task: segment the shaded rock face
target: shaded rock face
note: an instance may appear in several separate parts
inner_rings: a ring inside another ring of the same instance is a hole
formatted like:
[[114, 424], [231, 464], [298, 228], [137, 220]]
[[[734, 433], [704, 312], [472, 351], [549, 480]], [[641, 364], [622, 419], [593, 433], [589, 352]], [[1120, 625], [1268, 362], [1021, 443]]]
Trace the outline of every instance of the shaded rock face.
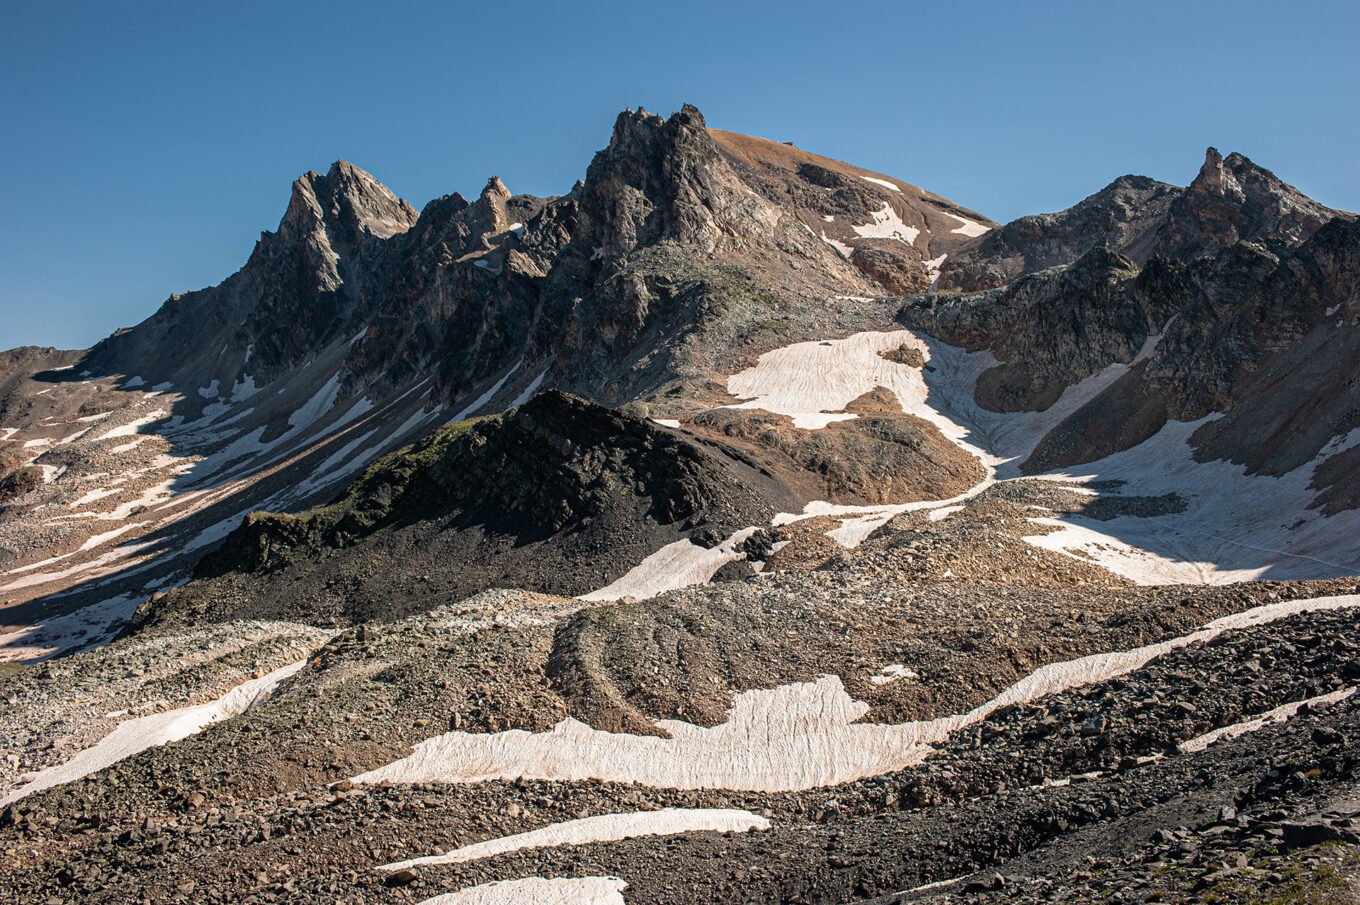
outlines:
[[1024, 217], [995, 230], [952, 255], [942, 266], [938, 286], [941, 290], [973, 292], [1001, 286], [1023, 275], [1074, 261], [1094, 246], [1104, 245], [1143, 265], [1156, 255], [1182, 261], [1215, 254], [1240, 241], [1259, 242], [1279, 254], [1297, 245], [1340, 213], [1319, 204], [1236, 152], [1224, 158], [1211, 147], [1199, 174], [1187, 189], [1136, 176], [1124, 176], [1065, 212]]
[[579, 595], [610, 583], [663, 544], [692, 535], [721, 539], [747, 525], [768, 522], [774, 512], [796, 504], [796, 498], [776, 480], [764, 475], [740, 454], [715, 445], [700, 446], [652, 423], [549, 390], [507, 416], [465, 422], [435, 431], [415, 446], [379, 461], [336, 503], [294, 515], [255, 513], [199, 566], [199, 580], [148, 605], [138, 615], [137, 627], [169, 620], [196, 621], [289, 616], [332, 621], [390, 618], [493, 587], [513, 585], [556, 594]]
[[[1129, 366], [1128, 371], [1070, 416], [1041, 441], [1024, 468], [1029, 473], [1091, 461], [1136, 445], [1156, 433], [1168, 420], [1191, 421], [1222, 412], [1198, 431], [1193, 440], [1203, 460], [1224, 459], [1246, 465], [1249, 471], [1280, 475], [1311, 461], [1329, 442], [1360, 424], [1360, 397], [1350, 365], [1360, 351], [1356, 301], [1360, 288], [1360, 223], [1340, 215], [1281, 257], [1262, 244], [1242, 241], [1212, 256], [1180, 263], [1156, 256], [1141, 270], [1133, 261], [1098, 248], [1069, 267], [1027, 277], [1000, 291], [954, 299], [939, 297], [907, 305], [903, 319], [947, 341], [993, 352], [1001, 363], [981, 375], [974, 395], [983, 407], [1006, 411], [1048, 408], [1067, 387], [1113, 363]], [[1353, 485], [1333, 464], [1324, 480], [1343, 498]]]
[[954, 254], [942, 266], [938, 286], [939, 290], [971, 292], [999, 287], [1023, 275], [1074, 262], [1094, 246], [1102, 246], [1136, 257], [1148, 234], [1165, 218], [1168, 208], [1184, 189], [1139, 176], [1124, 176], [1067, 210], [1058, 213], [1027, 216], [1002, 226]]
[[1224, 158], [1211, 147], [1198, 175], [1188, 188], [1172, 202], [1148, 254], [1183, 259], [1213, 254], [1240, 241], [1260, 242], [1278, 253], [1298, 245], [1339, 213], [1314, 201], [1240, 154], [1233, 153]]

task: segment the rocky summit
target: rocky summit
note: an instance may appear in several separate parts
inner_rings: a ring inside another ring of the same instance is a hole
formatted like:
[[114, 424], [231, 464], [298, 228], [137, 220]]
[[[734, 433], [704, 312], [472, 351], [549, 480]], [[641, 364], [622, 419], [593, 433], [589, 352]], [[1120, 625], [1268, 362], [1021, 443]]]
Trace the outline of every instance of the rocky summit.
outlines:
[[296, 180], [278, 225], [222, 284], [169, 298], [151, 317], [84, 350], [26, 347], [0, 353], [0, 885], [10, 902], [847, 903], [1360, 902], [1360, 220], [1311, 199], [1243, 155], [1211, 149], [1188, 187], [1123, 175], [1069, 209], [1002, 223], [912, 183], [775, 141], [714, 129], [689, 105], [670, 116], [626, 110], [578, 182], [551, 198], [518, 194], [493, 175], [477, 197], [439, 196], [418, 210], [345, 161]]

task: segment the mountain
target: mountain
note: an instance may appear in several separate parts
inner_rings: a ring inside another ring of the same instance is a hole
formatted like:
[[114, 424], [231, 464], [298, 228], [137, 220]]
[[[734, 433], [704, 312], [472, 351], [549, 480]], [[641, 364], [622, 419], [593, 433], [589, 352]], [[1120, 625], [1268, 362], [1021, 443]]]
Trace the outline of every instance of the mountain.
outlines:
[[1360, 220], [1321, 205], [1242, 156], [1211, 151], [1187, 188], [1126, 175], [1068, 210], [1001, 224], [906, 181], [761, 138], [713, 129], [692, 106], [667, 117], [628, 109], [576, 184], [557, 197], [516, 195], [494, 175], [475, 199], [448, 194], [417, 210], [348, 162], [297, 179], [280, 223], [223, 284], [170, 298], [148, 319], [84, 351], [26, 348], [0, 353], [0, 728], [0, 886], [14, 901], [841, 902], [1335, 901], [1360, 873], [1355, 738], [1360, 729], [1360, 457]]
[[1317, 203], [1238, 153], [1224, 159], [1216, 149], [1208, 148], [1203, 166], [1189, 187], [1180, 188], [1138, 176], [1124, 176], [1064, 212], [1019, 218], [956, 252], [941, 269], [939, 284], [941, 290], [974, 291], [998, 287], [1026, 274], [1074, 262], [1093, 247], [1104, 246], [1145, 265], [1153, 256], [1181, 260], [1213, 255], [1243, 241], [1261, 243], [1277, 252], [1295, 246], [1340, 213]]

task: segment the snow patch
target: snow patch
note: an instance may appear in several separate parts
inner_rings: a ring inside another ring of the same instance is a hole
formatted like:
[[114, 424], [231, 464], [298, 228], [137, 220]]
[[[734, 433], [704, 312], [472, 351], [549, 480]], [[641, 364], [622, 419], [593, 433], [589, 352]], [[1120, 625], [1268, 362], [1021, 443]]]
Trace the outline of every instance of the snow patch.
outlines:
[[820, 237], [822, 240], [832, 247], [843, 257], [848, 260], [853, 253], [854, 249], [850, 246], [834, 238], [830, 237], [823, 233]]
[[154, 714], [123, 722], [101, 740], [64, 763], [33, 774], [0, 802], [2, 807], [33, 793], [80, 779], [148, 749], [180, 740], [195, 734], [212, 724], [240, 714], [270, 697], [281, 683], [306, 665], [304, 660], [280, 668], [262, 677], [250, 680], [235, 687], [214, 701]]
[[979, 223], [946, 211], [940, 211], [946, 216], [960, 223], [959, 227], [949, 230], [953, 234], [960, 234], [971, 238], [980, 236], [988, 232], [990, 228]]
[[894, 183], [887, 180], [866, 176], [862, 178], [866, 181], [883, 187], [900, 194], [902, 190], [899, 186]]
[[1302, 708], [1336, 703], [1356, 694], [1357, 688], [1353, 686], [1303, 700], [1282, 705], [1255, 717], [1215, 729], [1182, 743], [1178, 747], [1182, 753], [1194, 753], [1202, 751], [1221, 739], [1230, 739], [1253, 732], [1272, 724], [1284, 723], [1298, 714]]
[[518, 850], [609, 842], [648, 836], [671, 835], [693, 832], [742, 832], [767, 829], [771, 821], [741, 809], [708, 809], [664, 808], [659, 810], [594, 816], [557, 823], [539, 829], [468, 845], [447, 853], [386, 864], [375, 869], [385, 873], [424, 866], [459, 863], [487, 858]]
[[548, 368], [546, 366], [543, 371], [512, 401], [508, 408], [513, 409], [522, 405], [535, 395], [542, 384], [548, 372]]
[[917, 673], [901, 664], [888, 664], [881, 669], [878, 674], [870, 677], [870, 683], [877, 685], [882, 685], [905, 679], [912, 679], [917, 678]]
[[423, 900], [416, 905], [545, 905], [627, 905], [621, 892], [628, 887], [625, 881], [616, 877], [546, 878], [531, 877], [522, 879], [497, 881]]
[[99, 436], [95, 440], [103, 440], [126, 436], [130, 436], [140, 433], [140, 428], [165, 418], [170, 414], [164, 409], [156, 409], [146, 415], [125, 424], [115, 427]]
[[704, 548], [685, 538], [662, 547], [624, 575], [609, 585], [578, 598], [591, 601], [608, 601], [626, 598], [646, 599], [668, 591], [708, 582], [724, 564], [744, 558], [745, 554], [737, 549], [758, 529], [751, 527], [738, 531], [722, 543], [712, 548]]
[[204, 399], [216, 399], [219, 395], [219, 380], [215, 378], [205, 387], [201, 387], [197, 389], [197, 394]]
[[1032, 520], [1059, 530], [1025, 539], [1035, 546], [1080, 557], [1141, 584], [1196, 583], [1225, 583], [1262, 578], [1311, 578], [1352, 575], [1360, 571], [1360, 549], [1353, 541], [1360, 532], [1360, 509], [1328, 516], [1306, 506], [1317, 492], [1313, 487], [1315, 471], [1332, 456], [1360, 444], [1360, 428], [1325, 448], [1314, 461], [1279, 477], [1246, 473], [1245, 467], [1226, 461], [1197, 462], [1189, 440], [1196, 430], [1215, 416], [1192, 422], [1169, 422], [1153, 437], [1131, 449], [1088, 464], [1049, 473], [1041, 477], [1069, 481], [1122, 480], [1121, 494], [1156, 496], [1173, 492], [1187, 502], [1185, 512], [1146, 517], [1124, 516], [1103, 522], [1072, 516]]
[[479, 396], [471, 403], [450, 419], [448, 423], [455, 423], [469, 418], [488, 403], [496, 396], [510, 377], [517, 372], [523, 360], [518, 362], [487, 390]]
[[660, 425], [672, 428], [678, 428], [681, 426], [681, 422], [677, 419], [653, 418], [652, 421]]
[[905, 224], [896, 210], [886, 202], [881, 210], [872, 214], [871, 222], [860, 225], [851, 225], [854, 232], [862, 238], [895, 239], [909, 245], [913, 245], [921, 230]]

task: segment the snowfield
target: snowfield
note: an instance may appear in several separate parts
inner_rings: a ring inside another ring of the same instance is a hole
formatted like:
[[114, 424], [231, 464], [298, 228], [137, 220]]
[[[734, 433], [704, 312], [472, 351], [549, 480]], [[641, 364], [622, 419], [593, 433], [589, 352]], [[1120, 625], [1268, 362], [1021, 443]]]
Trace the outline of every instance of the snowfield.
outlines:
[[548, 732], [446, 733], [419, 743], [410, 756], [352, 778], [355, 783], [473, 782], [524, 779], [636, 783], [659, 788], [792, 791], [829, 786], [903, 769], [928, 757], [931, 745], [1003, 708], [1123, 675], [1172, 650], [1206, 642], [1229, 630], [1261, 625], [1301, 613], [1360, 607], [1360, 594], [1273, 603], [1220, 618], [1187, 635], [1126, 651], [1103, 653], [1046, 665], [967, 713], [894, 725], [858, 723], [870, 707], [849, 697], [838, 676], [737, 694], [726, 723], [709, 728], [672, 719], [655, 722], [670, 738], [605, 732], [568, 717]]

